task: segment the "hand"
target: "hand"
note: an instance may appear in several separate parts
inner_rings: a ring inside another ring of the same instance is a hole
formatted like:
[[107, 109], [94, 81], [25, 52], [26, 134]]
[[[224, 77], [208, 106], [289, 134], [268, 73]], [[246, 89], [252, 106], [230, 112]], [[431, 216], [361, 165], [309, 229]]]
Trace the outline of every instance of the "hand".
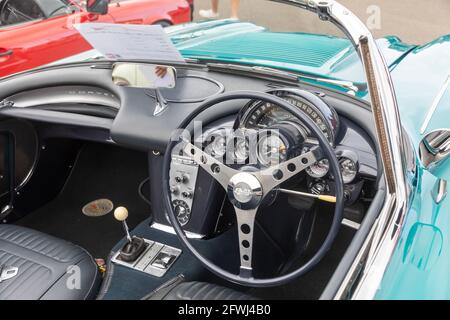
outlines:
[[168, 69], [167, 67], [157, 66], [155, 70], [156, 75], [161, 78], [164, 78], [165, 77], [167, 73], [167, 69]]

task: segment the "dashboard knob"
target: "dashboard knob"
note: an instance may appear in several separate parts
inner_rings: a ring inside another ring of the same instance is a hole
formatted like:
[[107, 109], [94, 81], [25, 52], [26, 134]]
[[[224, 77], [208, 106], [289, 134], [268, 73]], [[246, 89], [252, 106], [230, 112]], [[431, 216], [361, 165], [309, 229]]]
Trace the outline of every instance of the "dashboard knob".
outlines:
[[316, 195], [320, 195], [324, 193], [325, 192], [327, 187], [326, 187], [325, 183], [321, 182], [316, 182], [311, 188], [311, 193]]
[[188, 191], [184, 191], [182, 194], [182, 195], [184, 198], [188, 198], [188, 199], [192, 198], [192, 193]]

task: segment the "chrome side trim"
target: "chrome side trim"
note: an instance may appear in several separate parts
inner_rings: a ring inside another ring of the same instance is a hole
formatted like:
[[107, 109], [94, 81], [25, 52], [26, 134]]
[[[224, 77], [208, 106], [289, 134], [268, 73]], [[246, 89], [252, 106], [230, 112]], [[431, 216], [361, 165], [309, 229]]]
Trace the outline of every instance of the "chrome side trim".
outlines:
[[[373, 237], [367, 238], [361, 250], [360, 258], [354, 262], [349, 276], [354, 278], [356, 273], [360, 273], [360, 279], [353, 291], [352, 299], [374, 299], [400, 235], [401, 227], [408, 205], [408, 190], [405, 169], [406, 157], [405, 145], [406, 141], [403, 136], [398, 107], [391, 77], [385, 61], [377, 46], [372, 34], [358, 18], [346, 8], [335, 1], [325, 1], [329, 3], [324, 6], [324, 1], [317, 1], [317, 5], [319, 9], [319, 15], [323, 20], [326, 11], [330, 20], [343, 30], [354, 43], [355, 47], [359, 53], [365, 69], [372, 105], [374, 117], [387, 188], [385, 203], [377, 220], [371, 230]], [[341, 286], [341, 292], [354, 284], [350, 282], [344, 282]], [[359, 266], [365, 261], [362, 271]], [[345, 297], [337, 295], [336, 299]]]
[[447, 194], [447, 181], [443, 179], [439, 179], [436, 183], [436, 184], [433, 190], [433, 198], [436, 204], [439, 204], [446, 198]]
[[330, 21], [343, 31], [352, 42], [362, 61], [365, 71], [372, 104], [374, 118], [387, 189], [385, 201], [378, 217], [370, 231], [370, 236], [366, 239], [359, 252], [358, 257], [353, 263], [346, 278], [341, 285], [335, 299], [349, 298], [354, 299], [370, 299], [374, 298], [399, 238], [404, 219], [409, 203], [410, 189], [406, 179], [406, 166], [407, 162], [406, 147], [408, 140], [404, 138], [395, 94], [391, 77], [386, 63], [371, 33], [360, 19], [355, 16], [352, 12], [334, 0], [271, 0], [277, 2], [290, 4], [317, 13], [320, 19], [324, 21]]
[[[165, 225], [158, 223], [153, 223], [150, 227], [154, 229], [162, 231], [168, 233], [176, 235], [175, 231], [173, 228], [173, 227]], [[186, 231], [186, 236], [190, 239], [202, 239], [206, 236]]]
[[450, 75], [449, 75], [434, 100], [426, 116], [422, 126], [420, 130], [420, 134], [424, 134], [435, 112], [445, 93], [449, 87], [450, 85]]
[[360, 224], [345, 218], [342, 221], [342, 225], [344, 225], [353, 229], [358, 230], [360, 228]]

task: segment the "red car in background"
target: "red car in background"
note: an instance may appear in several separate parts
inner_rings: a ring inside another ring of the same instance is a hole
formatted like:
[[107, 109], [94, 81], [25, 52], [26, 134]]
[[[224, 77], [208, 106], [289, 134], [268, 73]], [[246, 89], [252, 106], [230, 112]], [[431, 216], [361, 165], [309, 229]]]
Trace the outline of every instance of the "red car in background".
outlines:
[[84, 40], [74, 27], [75, 23], [100, 22], [128, 24], [158, 24], [165, 26], [182, 23], [190, 22], [193, 5], [193, 0], [138, 0], [116, 1], [112, 3], [101, 13], [88, 12], [86, 8], [86, 0], [0, 0], [0, 77], [27, 70], [91, 49], [90, 45]]

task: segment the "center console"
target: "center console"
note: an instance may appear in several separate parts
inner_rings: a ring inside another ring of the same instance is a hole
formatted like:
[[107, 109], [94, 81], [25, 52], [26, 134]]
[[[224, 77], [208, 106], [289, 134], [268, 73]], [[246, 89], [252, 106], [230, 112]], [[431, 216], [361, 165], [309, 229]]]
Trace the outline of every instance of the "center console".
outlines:
[[128, 217], [128, 210], [124, 207], [117, 207], [114, 212], [114, 217], [123, 224], [123, 225], [127, 240], [120, 250], [115, 253], [112, 258], [112, 262], [136, 270], [158, 277], [163, 277], [180, 255], [182, 252], [180, 249], [140, 237], [130, 235], [129, 229], [126, 221]]
[[158, 277], [163, 277], [180, 255], [183, 252], [179, 249], [160, 243], [146, 239], [144, 239], [147, 248], [133, 261], [124, 261], [121, 257], [121, 251], [119, 251], [112, 257], [112, 262], [133, 269]]

